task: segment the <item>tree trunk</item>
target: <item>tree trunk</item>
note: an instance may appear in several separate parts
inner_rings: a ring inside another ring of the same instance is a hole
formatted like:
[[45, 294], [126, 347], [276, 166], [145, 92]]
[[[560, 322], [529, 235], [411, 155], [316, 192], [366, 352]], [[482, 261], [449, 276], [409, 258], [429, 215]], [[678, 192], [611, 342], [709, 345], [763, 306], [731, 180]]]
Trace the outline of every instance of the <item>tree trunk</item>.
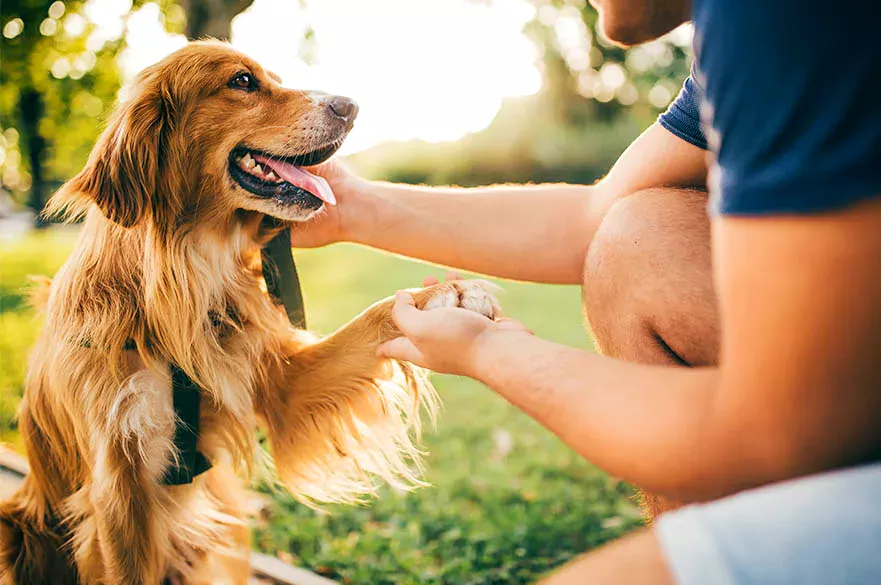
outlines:
[[187, 15], [186, 30], [187, 39], [193, 40], [208, 37], [224, 40], [229, 40], [231, 33], [231, 20], [238, 14], [250, 6], [253, 0], [183, 0], [182, 5]]
[[43, 159], [46, 146], [46, 142], [39, 132], [39, 122], [42, 118], [44, 107], [42, 95], [35, 89], [31, 87], [24, 87], [21, 91], [19, 104], [20, 110], [23, 145], [26, 150], [31, 174], [31, 185], [28, 200], [28, 205], [36, 215], [36, 227], [42, 227], [46, 225], [40, 214], [45, 202], [45, 183]]

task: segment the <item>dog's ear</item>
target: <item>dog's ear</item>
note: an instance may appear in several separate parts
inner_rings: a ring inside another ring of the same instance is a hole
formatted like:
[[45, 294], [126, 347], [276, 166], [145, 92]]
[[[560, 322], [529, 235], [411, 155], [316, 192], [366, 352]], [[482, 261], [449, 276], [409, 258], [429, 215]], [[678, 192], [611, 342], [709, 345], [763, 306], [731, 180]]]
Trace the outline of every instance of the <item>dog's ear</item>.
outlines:
[[141, 79], [135, 85], [137, 93], [118, 109], [93, 149], [85, 168], [60, 189], [49, 209], [58, 209], [67, 205], [76, 198], [84, 195], [94, 201], [109, 219], [125, 227], [134, 226], [144, 218], [156, 196], [157, 186], [160, 181], [164, 137], [169, 130], [170, 108], [155, 80]]

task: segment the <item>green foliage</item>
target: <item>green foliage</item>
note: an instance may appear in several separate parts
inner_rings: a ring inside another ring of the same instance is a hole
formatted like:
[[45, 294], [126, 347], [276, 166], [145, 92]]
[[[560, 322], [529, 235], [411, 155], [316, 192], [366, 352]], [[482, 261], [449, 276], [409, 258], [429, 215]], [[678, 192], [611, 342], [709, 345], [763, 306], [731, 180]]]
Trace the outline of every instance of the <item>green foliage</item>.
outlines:
[[[18, 0], [0, 3], [0, 130], [0, 184], [22, 200], [32, 188], [40, 188], [35, 207], [54, 189], [82, 168], [109, 112], [114, 106], [122, 81], [117, 59], [125, 45], [124, 29], [116, 36], [110, 31], [97, 29], [84, 10], [84, 0]], [[179, 7], [169, 0], [157, 1], [166, 16], [166, 25], [171, 30], [182, 30], [184, 17]], [[144, 4], [144, 0], [129, 0], [129, 11]]]
[[581, 126], [597, 121], [612, 120], [623, 115], [654, 116], [677, 91], [689, 68], [689, 36], [677, 33], [636, 48], [625, 49], [609, 42], [598, 28], [598, 13], [586, 0], [533, 0], [538, 9], [535, 18], [524, 30], [539, 47], [544, 73], [544, 93], [551, 94], [561, 120], [571, 125]]
[[[39, 147], [39, 160], [46, 166], [45, 180], [51, 185], [60, 183], [80, 169], [100, 129], [102, 117], [114, 102], [120, 82], [116, 58], [122, 46], [122, 39], [106, 39], [96, 34], [94, 25], [84, 17], [82, 1], [19, 0], [15, 3], [4, 2], [0, 11], [0, 23], [3, 27], [2, 54], [0, 61], [0, 129], [4, 129], [5, 155], [2, 170], [3, 186], [15, 192], [24, 193], [32, 187], [33, 160], [30, 155]], [[32, 117], [28, 115], [30, 107], [34, 109]], [[36, 142], [45, 143], [44, 150]]]
[[[383, 488], [376, 499], [361, 507], [331, 506], [320, 512], [303, 506], [284, 493], [275, 493], [268, 517], [261, 521], [254, 538], [256, 547], [348, 583], [378, 585], [527, 583], [559, 564], [641, 524], [629, 487], [593, 468], [544, 429], [477, 382], [449, 376], [434, 377], [444, 405], [436, 430], [425, 431], [426, 479], [431, 485], [409, 493]], [[325, 249], [297, 252], [311, 328], [329, 333], [376, 300], [400, 288], [412, 286], [429, 274], [441, 275], [440, 269], [351, 245], [336, 245]], [[0, 440], [15, 440], [11, 414], [21, 393], [26, 354], [38, 326], [23, 294], [27, 274], [52, 274], [68, 255], [75, 234], [51, 229], [0, 251]], [[523, 321], [539, 335], [570, 345], [590, 348], [582, 323], [578, 288], [503, 282], [502, 302], [508, 314]]]

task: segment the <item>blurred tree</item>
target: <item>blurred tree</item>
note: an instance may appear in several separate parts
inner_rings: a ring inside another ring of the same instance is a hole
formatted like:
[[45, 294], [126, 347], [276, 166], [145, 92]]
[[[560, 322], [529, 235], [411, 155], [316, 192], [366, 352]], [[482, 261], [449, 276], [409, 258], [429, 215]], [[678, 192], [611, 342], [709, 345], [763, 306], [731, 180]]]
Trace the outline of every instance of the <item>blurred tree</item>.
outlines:
[[560, 111], [562, 120], [578, 125], [589, 119], [611, 120], [634, 109], [655, 113], [667, 106], [688, 72], [691, 37], [690, 26], [685, 26], [658, 40], [630, 49], [624, 49], [609, 42], [597, 28], [598, 18], [597, 11], [584, 0], [532, 0], [536, 7], [535, 18], [527, 25], [525, 32], [535, 42], [541, 56], [544, 78], [543, 91]]
[[186, 13], [186, 35], [188, 39], [196, 39], [206, 37], [211, 37], [224, 40], [229, 40], [231, 33], [231, 22], [233, 18], [252, 4], [254, 0], [182, 0], [181, 5]]
[[51, 188], [78, 169], [98, 131], [98, 121], [106, 106], [113, 103], [121, 80], [115, 58], [122, 46], [122, 38], [96, 31], [95, 26], [83, 15], [83, 1], [19, 0], [0, 4], [0, 22], [2, 26], [2, 45], [0, 57], [0, 152], [2, 186], [26, 198], [26, 204], [36, 212], [40, 211]]
[[[224, 40], [229, 40], [231, 36], [231, 23], [233, 18], [248, 8], [255, 0], [181, 0], [180, 6], [184, 9], [186, 16], [186, 22], [185, 33], [188, 39], [193, 40], [208, 37]], [[307, 23], [303, 37], [300, 42], [299, 57], [303, 62], [311, 64], [315, 62], [316, 40], [314, 29]], [[301, 8], [306, 9], [306, 0], [298, 0]]]
[[[96, 10], [107, 10], [106, 6], [97, 7], [84, 0], [6, 0], [0, 3], [0, 138], [0, 184], [38, 214], [52, 190], [81, 168], [101, 128], [100, 122], [115, 102], [123, 80], [117, 59], [125, 47], [125, 19], [147, 2], [143, 0], [129, 0], [121, 5], [118, 25], [97, 27], [91, 18]], [[229, 39], [231, 19], [251, 4], [253, 0], [182, 0], [179, 4], [173, 0], [158, 0], [166, 28], [174, 32], [185, 29], [189, 38], [210, 37]]]

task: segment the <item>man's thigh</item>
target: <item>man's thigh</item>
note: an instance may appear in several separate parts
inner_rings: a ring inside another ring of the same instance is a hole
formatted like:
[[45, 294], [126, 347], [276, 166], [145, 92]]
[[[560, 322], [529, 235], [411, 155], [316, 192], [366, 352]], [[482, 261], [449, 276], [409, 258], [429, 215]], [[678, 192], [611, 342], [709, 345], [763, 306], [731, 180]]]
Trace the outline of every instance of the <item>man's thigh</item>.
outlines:
[[713, 286], [709, 219], [707, 213], [707, 194], [699, 191], [676, 189], [651, 189], [628, 196], [613, 206], [605, 217], [590, 246], [585, 263], [584, 299], [587, 318], [600, 350], [605, 354], [633, 362], [698, 366], [715, 364], [718, 358], [719, 328], [716, 298]]

